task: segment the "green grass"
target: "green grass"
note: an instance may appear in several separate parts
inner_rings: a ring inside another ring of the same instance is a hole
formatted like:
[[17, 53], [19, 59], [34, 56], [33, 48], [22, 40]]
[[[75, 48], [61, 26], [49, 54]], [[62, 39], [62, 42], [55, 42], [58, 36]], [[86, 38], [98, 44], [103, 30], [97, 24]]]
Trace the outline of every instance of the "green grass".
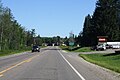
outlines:
[[4, 50], [0, 51], [0, 57], [3, 56], [11, 55], [14, 54], [18, 54], [22, 52], [29, 51], [31, 50], [31, 47], [25, 47], [19, 50]]
[[68, 51], [69, 47], [70, 46], [58, 46], [63, 50], [64, 50]]
[[80, 48], [76, 50], [74, 51], [76, 52], [89, 52], [93, 51], [89, 48], [91, 47], [82, 47], [84, 48]]
[[[24, 48], [20, 50], [6, 50], [0, 51], [0, 57], [5, 56], [16, 54], [22, 53], [23, 52], [30, 51], [32, 47], [28, 47]], [[47, 46], [41, 46], [41, 48], [45, 48]]]
[[70, 47], [69, 46], [58, 46], [62, 49], [66, 49]]
[[28, 51], [30, 50], [8, 50], [4, 51], [0, 51], [0, 57], [3, 56], [12, 55], [13, 54], [17, 54], [23, 52]]
[[114, 54], [82, 54], [78, 55], [80, 56], [86, 60], [93, 63], [98, 65], [112, 70], [120, 73], [120, 54], [112, 53]]
[[89, 52], [94, 51], [89, 48], [91, 47], [84, 47], [80, 48], [79, 46], [79, 48], [75, 47], [72, 47], [73, 49], [76, 48], [78, 49], [73, 50], [69, 49], [72, 48], [68, 46], [60, 46], [61, 49], [71, 52]]

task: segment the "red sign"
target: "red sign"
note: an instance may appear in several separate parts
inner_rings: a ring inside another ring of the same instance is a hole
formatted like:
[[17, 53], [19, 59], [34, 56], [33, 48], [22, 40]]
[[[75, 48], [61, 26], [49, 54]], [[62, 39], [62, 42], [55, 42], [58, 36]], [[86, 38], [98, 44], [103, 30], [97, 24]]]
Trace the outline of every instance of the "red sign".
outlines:
[[100, 43], [101, 42], [105, 42], [106, 40], [106, 38], [99, 38]]

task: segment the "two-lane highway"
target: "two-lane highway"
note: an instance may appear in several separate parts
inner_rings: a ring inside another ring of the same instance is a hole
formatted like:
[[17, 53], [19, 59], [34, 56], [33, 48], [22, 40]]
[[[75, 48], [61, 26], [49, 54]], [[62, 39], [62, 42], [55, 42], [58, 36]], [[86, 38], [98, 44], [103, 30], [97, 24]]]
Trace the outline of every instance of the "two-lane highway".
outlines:
[[[108, 74], [108, 73], [104, 71], [100, 71], [103, 70], [99, 68], [94, 65], [92, 65], [89, 63], [88, 63], [82, 59], [75, 55], [63, 52], [57, 47], [48, 47], [44, 49], [43, 48], [41, 52], [30, 53], [30, 52], [28, 53], [6, 58], [0, 59], [0, 67], [1, 65], [0, 72], [0, 80], [119, 80], [119, 78], [114, 76], [115, 75], [111, 76], [113, 74]], [[103, 74], [100, 74], [101, 73]], [[104, 75], [106, 76], [103, 76]]]

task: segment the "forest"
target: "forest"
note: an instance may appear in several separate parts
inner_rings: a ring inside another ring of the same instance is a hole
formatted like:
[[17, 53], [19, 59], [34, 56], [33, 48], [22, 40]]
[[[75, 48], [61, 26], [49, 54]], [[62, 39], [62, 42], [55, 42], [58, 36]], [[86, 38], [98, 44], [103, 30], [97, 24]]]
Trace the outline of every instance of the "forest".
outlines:
[[107, 41], [120, 41], [120, 0], [97, 0], [96, 5], [96, 7], [93, 13], [93, 15], [88, 14], [85, 18], [85, 19], [83, 27], [83, 31], [81, 32], [80, 33], [76, 39], [76, 42], [82, 46], [94, 46], [98, 44], [98, 41], [97, 36], [107, 36]]
[[23, 26], [16, 21], [18, 20], [15, 20], [15, 19], [10, 9], [11, 8], [6, 7], [5, 8], [0, 0], [0, 51], [11, 50], [20, 50], [31, 49], [31, 46], [36, 44], [40, 44], [38, 45], [42, 44], [41, 38], [40, 35], [36, 35], [35, 30], [36, 29], [28, 30], [24, 27], [26, 26]]

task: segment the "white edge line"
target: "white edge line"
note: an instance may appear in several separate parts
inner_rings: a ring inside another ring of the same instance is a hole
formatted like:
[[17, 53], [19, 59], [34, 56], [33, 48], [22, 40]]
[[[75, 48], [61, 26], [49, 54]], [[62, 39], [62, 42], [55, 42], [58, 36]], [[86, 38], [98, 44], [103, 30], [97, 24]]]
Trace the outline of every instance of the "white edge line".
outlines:
[[63, 53], [62, 55], [60, 51], [58, 51], [63, 58], [69, 65], [75, 72], [82, 80], [85, 80], [85, 78], [75, 69], [72, 65], [63, 55]]

